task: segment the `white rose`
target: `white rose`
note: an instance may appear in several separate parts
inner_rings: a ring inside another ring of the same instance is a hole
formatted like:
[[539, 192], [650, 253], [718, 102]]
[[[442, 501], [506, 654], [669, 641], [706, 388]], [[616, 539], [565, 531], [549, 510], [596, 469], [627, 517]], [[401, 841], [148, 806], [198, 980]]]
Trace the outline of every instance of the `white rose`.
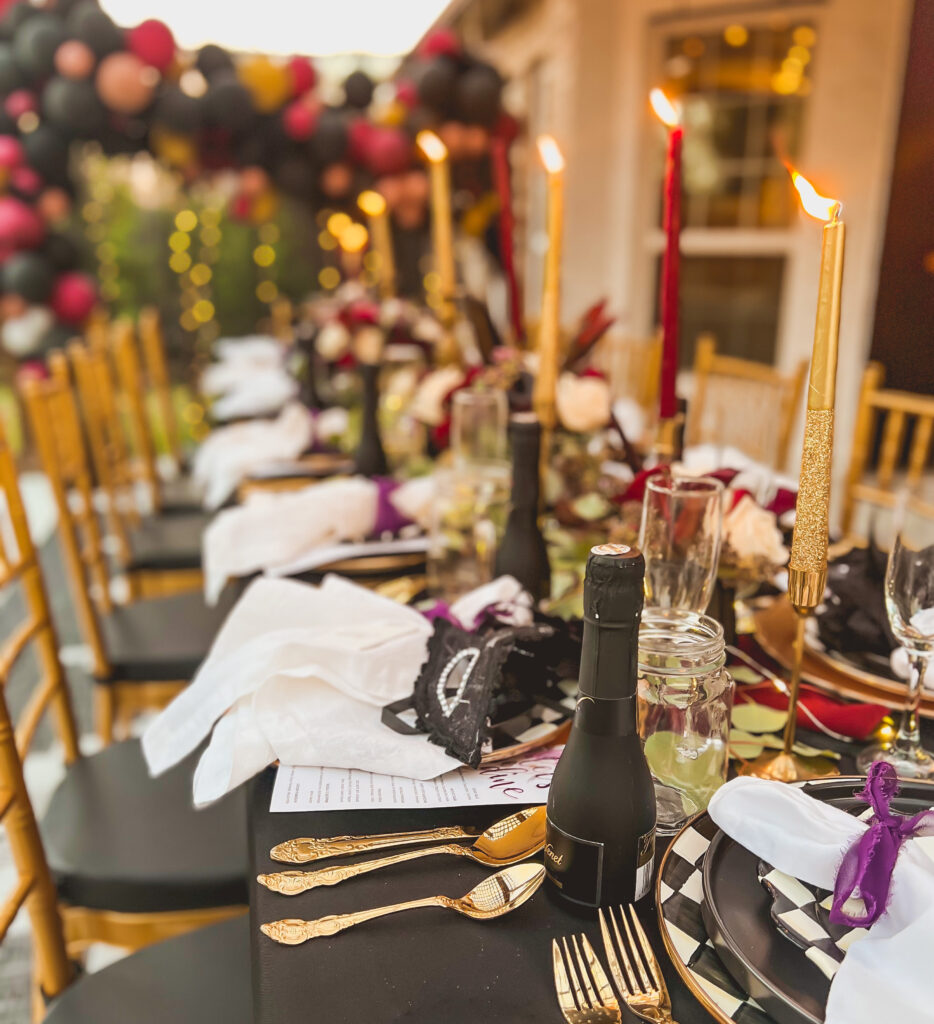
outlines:
[[749, 495], [744, 495], [733, 509], [723, 517], [723, 539], [740, 561], [763, 559], [774, 565], [783, 565], [787, 561], [788, 551], [785, 547], [774, 514], [762, 508]]
[[608, 384], [603, 378], [591, 376], [580, 377], [568, 372], [559, 377], [556, 390], [556, 403], [558, 416], [563, 426], [568, 430], [575, 432], [590, 432], [603, 428], [609, 423], [611, 414], [610, 392]]
[[428, 314], [421, 314], [412, 326], [411, 333], [412, 337], [416, 340], [427, 343], [436, 343], [442, 339], [444, 333], [440, 322], [435, 318]]
[[321, 357], [330, 362], [336, 361], [347, 352], [351, 339], [350, 333], [344, 324], [336, 320], [326, 324], [320, 329], [315, 342], [316, 349]]
[[319, 442], [326, 444], [342, 437], [347, 432], [349, 416], [348, 411], [342, 407], [336, 406], [321, 411], [316, 418], [314, 428], [315, 436]]
[[463, 383], [465, 379], [463, 372], [457, 366], [447, 366], [429, 373], [421, 382], [414, 396], [409, 409], [410, 414], [421, 422], [429, 426], [435, 426], [441, 423], [444, 418], [443, 401], [448, 394]]

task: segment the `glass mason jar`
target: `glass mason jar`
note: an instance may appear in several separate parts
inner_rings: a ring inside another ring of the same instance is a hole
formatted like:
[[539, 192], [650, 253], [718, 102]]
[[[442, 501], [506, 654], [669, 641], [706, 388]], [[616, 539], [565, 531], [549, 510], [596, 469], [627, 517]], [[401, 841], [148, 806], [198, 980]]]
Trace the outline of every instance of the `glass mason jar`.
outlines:
[[716, 619], [691, 611], [646, 608], [643, 614], [639, 637], [638, 668], [638, 703], [640, 735], [655, 783], [659, 832], [674, 833], [693, 815], [705, 809], [714, 792], [726, 781], [730, 722], [734, 684], [725, 667], [724, 631]]

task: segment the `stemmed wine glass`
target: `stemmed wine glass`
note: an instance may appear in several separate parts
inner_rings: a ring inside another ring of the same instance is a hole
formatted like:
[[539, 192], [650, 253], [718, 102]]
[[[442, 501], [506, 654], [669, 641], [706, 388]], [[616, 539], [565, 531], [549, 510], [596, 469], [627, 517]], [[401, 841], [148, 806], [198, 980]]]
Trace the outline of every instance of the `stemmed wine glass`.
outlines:
[[906, 704], [894, 739], [870, 746], [861, 752], [857, 760], [858, 769], [864, 773], [873, 761], [884, 761], [893, 765], [900, 777], [922, 779], [934, 778], [934, 757], [921, 744], [918, 713], [924, 676], [934, 654], [934, 507], [916, 498], [902, 498], [896, 510], [894, 536], [888, 560], [885, 582], [885, 605], [892, 632], [908, 653], [910, 669]]

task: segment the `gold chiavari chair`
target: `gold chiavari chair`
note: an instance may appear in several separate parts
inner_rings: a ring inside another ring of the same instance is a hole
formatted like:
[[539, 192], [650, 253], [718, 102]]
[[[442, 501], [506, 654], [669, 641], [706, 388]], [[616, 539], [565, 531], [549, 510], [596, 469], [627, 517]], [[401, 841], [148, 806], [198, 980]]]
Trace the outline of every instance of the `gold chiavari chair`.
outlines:
[[[12, 899], [0, 908], [0, 935], [23, 904], [28, 908], [38, 935], [37, 977], [46, 996], [56, 995], [70, 979], [70, 969], [62, 952], [60, 912], [68, 951], [77, 952], [92, 942], [105, 942], [131, 949], [242, 913], [246, 894], [245, 820], [242, 796], [201, 813], [192, 809], [190, 795], [191, 761], [186, 771], [150, 780], [137, 741], [116, 744], [90, 757], [81, 757], [73, 713], [42, 576], [18, 487], [14, 462], [6, 439], [0, 436], [0, 491], [3, 501], [0, 541], [0, 590], [19, 586], [27, 616], [0, 647], [0, 817], [4, 813], [19, 881]], [[63, 749], [66, 771], [37, 830], [23, 781], [21, 763], [49, 710]], [[31, 647], [40, 676], [15, 728], [4, 696], [12, 668]]]
[[74, 395], [61, 369], [45, 380], [24, 380], [22, 391], [42, 466], [50, 482], [59, 515], [59, 532], [79, 623], [92, 655], [98, 731], [106, 744], [112, 740], [115, 722], [126, 729], [134, 714], [164, 706], [190, 680], [209, 648], [234, 597], [232, 593], [215, 608], [207, 608], [199, 591], [140, 599], [128, 605], [115, 605], [110, 598], [109, 581], [93, 499], [93, 492]]
[[160, 317], [156, 308], [147, 307], [140, 312], [138, 326], [146, 377], [155, 402], [169, 454], [174, 460], [179, 471], [183, 470], [184, 462], [180, 434], [172, 390], [171, 379]]
[[686, 438], [688, 444], [714, 443], [735, 445], [752, 458], [780, 470], [786, 463], [795, 419], [804, 389], [808, 365], [807, 360], [802, 360], [791, 374], [785, 374], [773, 367], [756, 362], [717, 354], [715, 338], [708, 333], [697, 338], [694, 367], [694, 390], [688, 406]]
[[[613, 398], [625, 397], [633, 399], [647, 414], [649, 420], [654, 417], [657, 403], [661, 356], [661, 335], [657, 334], [649, 338], [633, 338], [609, 332], [596, 346], [595, 365], [607, 375]], [[640, 443], [641, 438], [629, 438], [634, 443]]]
[[[77, 341], [69, 345], [68, 353], [79, 397], [96, 477], [105, 500], [108, 532], [114, 539], [118, 564], [125, 575], [132, 599], [198, 590], [204, 585], [201, 570], [201, 535], [207, 520], [202, 513], [166, 517], [142, 516], [139, 506], [137, 486], [154, 484], [150, 476], [137, 474], [134, 470], [127, 441], [127, 419], [133, 422], [139, 432], [145, 434], [145, 424], [138, 409], [125, 415], [118, 401], [109, 352], [99, 344], [89, 346]], [[67, 380], [67, 369], [54, 353], [49, 359], [51, 371], [58, 379]], [[154, 474], [154, 462], [148, 472]], [[119, 348], [125, 354], [125, 344]]]
[[[879, 362], [870, 362], [864, 372], [843, 501], [842, 526], [845, 535], [854, 532], [856, 510], [859, 505], [892, 506], [898, 490], [905, 488], [919, 490], [928, 470], [934, 433], [934, 397], [883, 388], [885, 369]], [[881, 422], [881, 442], [874, 472], [870, 466], [875, 438]], [[911, 437], [904, 472], [898, 471], [910, 429]]]

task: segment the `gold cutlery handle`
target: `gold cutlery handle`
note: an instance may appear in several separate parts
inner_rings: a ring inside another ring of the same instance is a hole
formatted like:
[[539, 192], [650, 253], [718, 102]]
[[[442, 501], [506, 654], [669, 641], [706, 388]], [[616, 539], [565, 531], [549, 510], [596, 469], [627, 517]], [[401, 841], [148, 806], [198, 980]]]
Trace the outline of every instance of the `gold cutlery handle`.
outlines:
[[343, 930], [366, 921], [401, 911], [423, 907], [446, 906], [450, 904], [450, 898], [443, 896], [437, 896], [378, 908], [339, 915], [331, 915], [316, 920], [286, 919], [264, 924], [260, 926], [263, 933], [281, 944], [297, 945], [314, 938], [332, 936]]
[[367, 836], [346, 836], [321, 839], [313, 838], [296, 838], [277, 845], [270, 852], [270, 859], [284, 863], [304, 863], [327, 858], [352, 855], [364, 852], [410, 844], [468, 838], [473, 838], [474, 833], [459, 827], [442, 827], [428, 830]]
[[351, 878], [407, 861], [438, 854], [464, 855], [468, 848], [451, 843], [401, 853], [368, 861], [317, 869], [313, 871], [286, 871], [257, 875], [257, 881], [272, 891], [289, 896], [298, 894], [322, 886], [332, 886]]

